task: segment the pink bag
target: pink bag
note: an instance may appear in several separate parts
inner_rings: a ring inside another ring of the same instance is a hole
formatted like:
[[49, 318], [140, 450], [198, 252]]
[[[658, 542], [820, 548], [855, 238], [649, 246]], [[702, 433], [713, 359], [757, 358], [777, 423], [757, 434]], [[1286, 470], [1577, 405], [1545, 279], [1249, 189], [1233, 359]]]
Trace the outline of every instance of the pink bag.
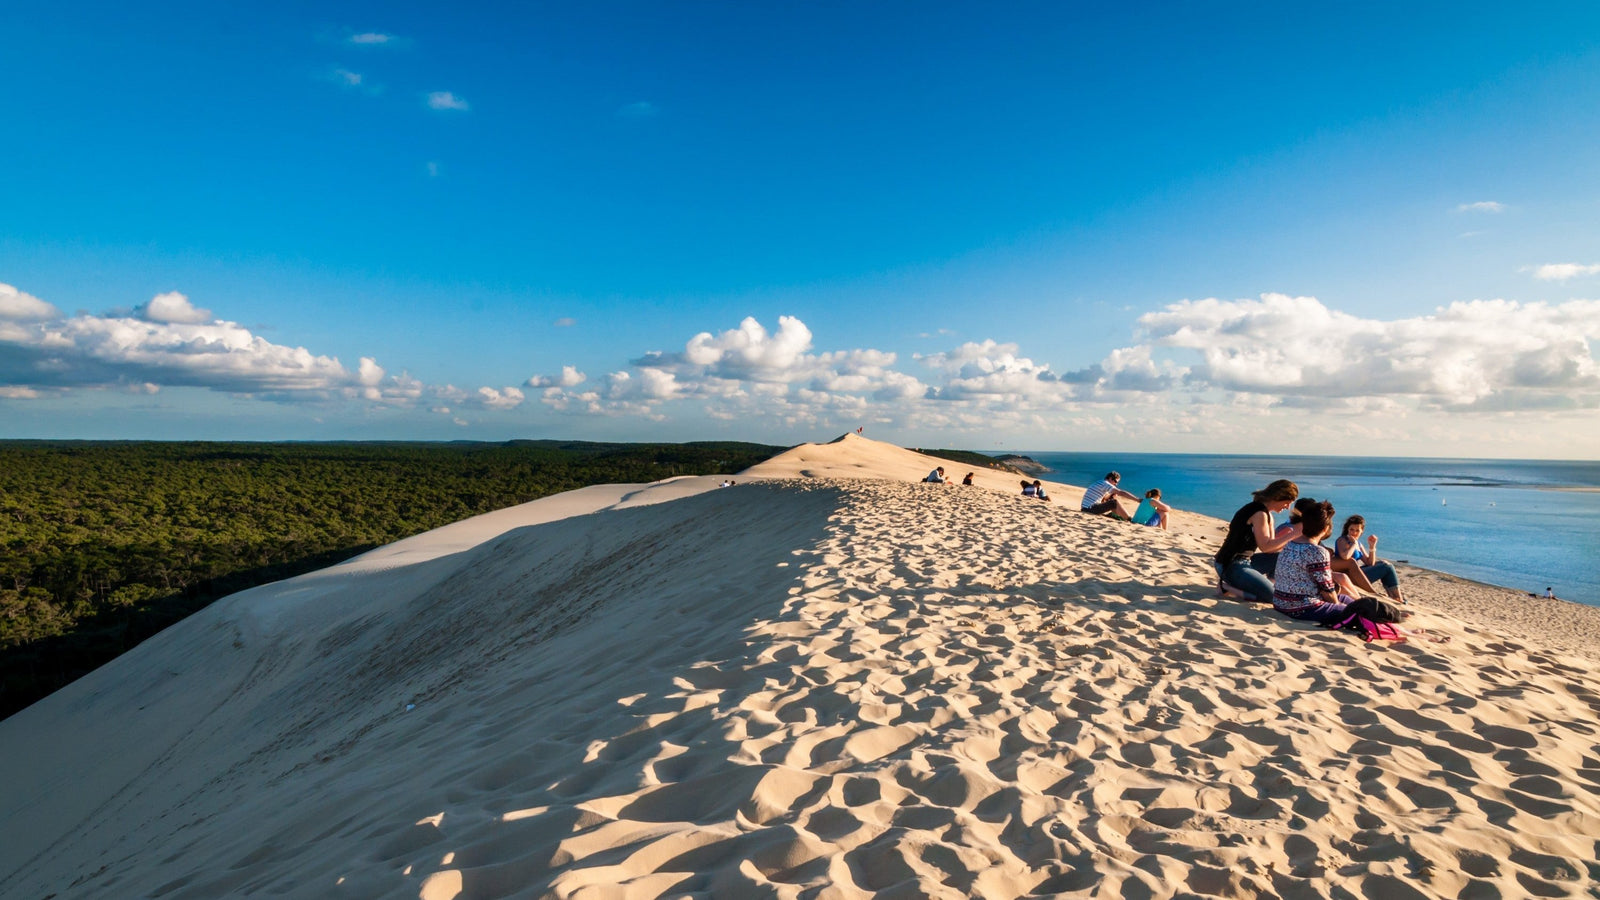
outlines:
[[1359, 621], [1362, 627], [1364, 640], [1368, 642], [1375, 640], [1402, 641], [1406, 640], [1406, 636], [1394, 625], [1390, 623], [1382, 623], [1374, 622], [1365, 618], [1360, 618]]

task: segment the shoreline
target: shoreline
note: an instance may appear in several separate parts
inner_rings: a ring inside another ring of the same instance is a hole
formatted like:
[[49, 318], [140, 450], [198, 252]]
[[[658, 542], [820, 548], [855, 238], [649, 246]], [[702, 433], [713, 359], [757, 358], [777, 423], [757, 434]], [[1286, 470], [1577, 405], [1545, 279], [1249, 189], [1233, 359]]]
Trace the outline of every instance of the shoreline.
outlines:
[[[1405, 459], [1358, 460], [1339, 457], [1243, 456], [1236, 454], [1145, 454], [1127, 458], [1101, 453], [1064, 453], [1037, 457], [1076, 479], [1090, 479], [1111, 468], [1123, 473], [1123, 487], [1163, 487], [1168, 502], [1226, 520], [1262, 483], [1285, 476], [1298, 482], [1303, 495], [1332, 499], [1341, 516], [1360, 512], [1383, 539], [1382, 553], [1389, 559], [1410, 557], [1415, 563], [1491, 585], [1541, 594], [1552, 584], [1557, 595], [1582, 605], [1600, 607], [1600, 569], [1593, 552], [1593, 531], [1600, 528], [1600, 463], [1545, 463], [1541, 461], [1441, 461], [1436, 465]], [[1472, 482], [1488, 479], [1494, 483], [1438, 488], [1438, 480]]]
[[[1437, 569], [1396, 561], [1396, 569], [1401, 578], [1401, 587], [1412, 604], [1433, 608], [1485, 628], [1512, 626], [1529, 639], [1548, 639], [1559, 644], [1564, 650], [1600, 661], [1600, 607], [1561, 598], [1551, 599], [1519, 589], [1502, 586]], [[1173, 518], [1172, 525], [1220, 545], [1228, 523], [1218, 518], [1173, 508], [1183, 516]], [[1504, 609], [1484, 609], [1484, 599]]]

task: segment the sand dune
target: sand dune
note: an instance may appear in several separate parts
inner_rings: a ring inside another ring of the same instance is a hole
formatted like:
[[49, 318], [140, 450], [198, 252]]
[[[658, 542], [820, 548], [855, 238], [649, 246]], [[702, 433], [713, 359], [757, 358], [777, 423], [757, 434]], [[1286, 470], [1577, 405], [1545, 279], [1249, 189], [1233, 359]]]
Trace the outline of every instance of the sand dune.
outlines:
[[1208, 565], [1218, 523], [1189, 515], [1169, 534], [1077, 514], [1074, 488], [1059, 485], [1053, 505], [1013, 496], [1012, 476], [983, 475], [978, 489], [917, 484], [930, 459], [856, 437], [798, 448], [713, 491], [714, 479], [574, 492], [400, 542], [340, 566], [226, 599], [0, 726], [8, 782], [0, 797], [0, 897], [207, 897], [254, 894], [312, 897], [1063, 897], [1592, 896], [1600, 882], [1600, 687], [1586, 613], [1542, 603], [1504, 621], [1482, 612], [1505, 600], [1491, 589], [1421, 573], [1409, 584], [1424, 621], [1452, 643], [1371, 645], [1214, 596]]

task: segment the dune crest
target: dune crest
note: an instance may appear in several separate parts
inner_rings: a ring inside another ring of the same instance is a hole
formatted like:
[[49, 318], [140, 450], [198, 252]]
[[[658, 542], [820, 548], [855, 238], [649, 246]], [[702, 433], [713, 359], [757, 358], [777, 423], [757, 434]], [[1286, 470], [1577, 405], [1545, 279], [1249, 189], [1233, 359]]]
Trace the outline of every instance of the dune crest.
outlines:
[[680, 484], [673, 502], [628, 508], [623, 490], [591, 513], [501, 530], [514, 516], [352, 562], [317, 599], [295, 599], [296, 580], [230, 598], [0, 726], [0, 756], [37, 776], [37, 784], [8, 788], [0, 808], [0, 897], [204, 897], [255, 893], [315, 897], [1416, 896], [1583, 896], [1600, 885], [1594, 850], [1600, 835], [1600, 693], [1591, 656], [1555, 651], [1430, 610], [1425, 581], [1415, 600], [1451, 644], [1372, 645], [1215, 597], [1205, 562], [1215, 543], [1201, 531], [1154, 532], [1013, 496], [1003, 473], [991, 491], [917, 484], [932, 458], [852, 435], [828, 445], [802, 445], [740, 476], [732, 489]]

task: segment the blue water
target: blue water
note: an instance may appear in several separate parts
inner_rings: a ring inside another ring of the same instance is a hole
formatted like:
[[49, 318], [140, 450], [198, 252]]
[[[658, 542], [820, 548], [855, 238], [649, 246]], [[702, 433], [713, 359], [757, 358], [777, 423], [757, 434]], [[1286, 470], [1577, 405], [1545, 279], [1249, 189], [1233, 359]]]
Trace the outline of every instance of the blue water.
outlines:
[[1122, 474], [1121, 487], [1141, 496], [1148, 487], [1160, 487], [1166, 503], [1226, 520], [1272, 479], [1288, 478], [1298, 483], [1302, 495], [1331, 500], [1337, 511], [1335, 528], [1351, 513], [1367, 519], [1367, 532], [1379, 535], [1379, 556], [1540, 595], [1550, 586], [1562, 598], [1600, 607], [1600, 462], [1158, 454], [1113, 454], [1019, 451], [1054, 469], [1049, 479], [1086, 486], [1114, 469]]

